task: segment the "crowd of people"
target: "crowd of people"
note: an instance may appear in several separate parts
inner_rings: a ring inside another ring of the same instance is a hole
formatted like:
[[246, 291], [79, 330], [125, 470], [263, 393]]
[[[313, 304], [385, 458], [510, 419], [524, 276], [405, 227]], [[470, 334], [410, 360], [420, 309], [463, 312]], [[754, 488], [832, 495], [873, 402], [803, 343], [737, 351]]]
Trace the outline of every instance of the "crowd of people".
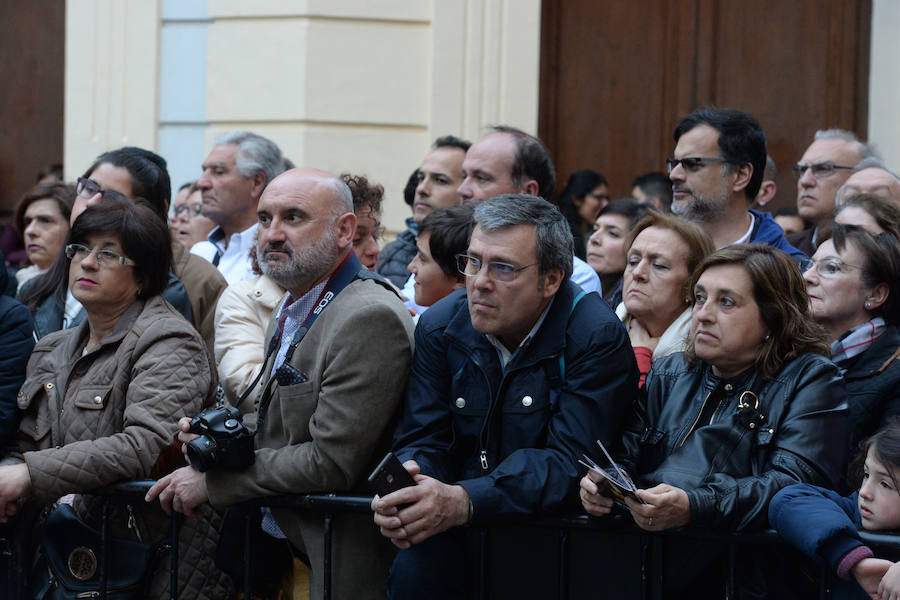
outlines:
[[[0, 272], [0, 348], [0, 440], [0, 521], [14, 528], [27, 501], [48, 508], [36, 557], [57, 553], [55, 530], [62, 512], [97, 529], [106, 510], [90, 491], [129, 479], [156, 479], [143, 501], [115, 499], [107, 515], [111, 537], [145, 544], [159, 539], [167, 513], [180, 512], [178, 585], [184, 598], [228, 598], [243, 584], [241, 522], [251, 517], [256, 557], [251, 586], [262, 598], [278, 598], [305, 562], [311, 597], [360, 598], [463, 598], [472, 596], [471, 527], [515, 523], [547, 514], [615, 515], [648, 532], [681, 529], [745, 532], [775, 527], [805, 555], [825, 562], [841, 582], [836, 597], [898, 597], [900, 567], [861, 544], [857, 530], [900, 530], [900, 180], [868, 145], [843, 129], [820, 130], [791, 170], [797, 179], [796, 208], [771, 215], [765, 208], [776, 194], [775, 170], [759, 120], [742, 111], [702, 107], [678, 121], [665, 171], [635, 176], [630, 197], [611, 200], [607, 178], [590, 168], [573, 173], [557, 197], [554, 163], [542, 141], [511, 126], [492, 127], [473, 144], [452, 135], [439, 137], [409, 178], [403, 196], [411, 211], [404, 231], [382, 248], [384, 188], [368, 176], [295, 167], [272, 140], [243, 130], [217, 136], [195, 180], [173, 191], [164, 158], [144, 148], [124, 147], [103, 153], [72, 183], [43, 179], [22, 197], [13, 220], [24, 247], [4, 243], [9, 267]], [[390, 450], [415, 483], [371, 500], [371, 514], [335, 514], [330, 546], [320, 516], [289, 506], [246, 509], [246, 502], [315, 491], [373, 495], [366, 478]], [[725, 583], [722, 545], [677, 538], [666, 546], [663, 579], [667, 598], [721, 598]], [[799, 596], [809, 580], [791, 576], [782, 555], [757, 550], [737, 574], [741, 597]], [[167, 598], [170, 576], [166, 559], [142, 564], [138, 597]], [[66, 581], [50, 562], [28, 577], [32, 590]], [[78, 579], [87, 587], [100, 580], [82, 553]], [[604, 461], [597, 442], [609, 451], [609, 469], [582, 466], [583, 459]], [[332, 581], [324, 581], [321, 564], [332, 564]]]

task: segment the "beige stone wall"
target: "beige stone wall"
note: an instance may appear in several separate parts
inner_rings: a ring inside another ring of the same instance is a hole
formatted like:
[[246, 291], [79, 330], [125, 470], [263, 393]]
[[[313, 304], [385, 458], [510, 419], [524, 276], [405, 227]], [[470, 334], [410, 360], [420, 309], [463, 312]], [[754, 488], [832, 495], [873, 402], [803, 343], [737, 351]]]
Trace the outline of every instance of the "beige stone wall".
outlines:
[[[129, 144], [160, 150], [170, 161], [174, 186], [194, 175], [213, 137], [224, 130], [247, 128], [273, 138], [297, 164], [365, 174], [386, 186], [385, 225], [396, 233], [409, 211], [402, 201], [402, 186], [435, 137], [450, 133], [474, 139], [486, 124], [508, 123], [536, 133], [538, 113], [540, 0], [207, 0], [200, 26], [206, 28], [206, 67], [196, 107], [181, 107], [181, 112], [202, 116], [188, 125], [203, 132], [193, 145], [178, 145], [179, 118], [160, 117], [163, 72], [160, 68], [163, 13], [184, 11], [184, 4], [198, 0], [67, 0], [65, 132], [64, 158], [68, 178], [80, 174], [101, 151]], [[900, 4], [894, 0], [873, 0], [869, 133], [891, 167], [900, 169], [900, 37]], [[182, 148], [182, 157], [171, 149]]]
[[[449, 133], [475, 139], [486, 124], [509, 123], [536, 133], [539, 65], [540, 0], [253, 0], [208, 0], [207, 54], [205, 86], [206, 148], [221, 131], [246, 128], [273, 138], [296, 164], [367, 175], [386, 187], [385, 224], [392, 231], [400, 231], [410, 211], [402, 201], [402, 188], [435, 137]], [[159, 80], [156, 66], [162, 0], [69, 0], [67, 31], [74, 32], [91, 22], [95, 45], [109, 50], [111, 58], [98, 69], [92, 66], [99, 52], [84, 44], [84, 35], [68, 36], [66, 117], [92, 112], [103, 117], [88, 123], [66, 118], [66, 166], [83, 170], [100, 151], [128, 143], [157, 149]], [[123, 39], [123, 32], [137, 34], [137, 39]]]

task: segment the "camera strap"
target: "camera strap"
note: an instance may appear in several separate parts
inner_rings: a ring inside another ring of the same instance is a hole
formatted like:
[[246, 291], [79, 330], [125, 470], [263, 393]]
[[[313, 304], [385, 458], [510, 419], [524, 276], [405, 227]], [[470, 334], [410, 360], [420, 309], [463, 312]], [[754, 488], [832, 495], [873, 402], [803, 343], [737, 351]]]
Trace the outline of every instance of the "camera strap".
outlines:
[[[293, 336], [282, 364], [289, 363], [297, 347], [318, 317], [336, 296], [365, 270], [353, 251], [351, 251], [342, 264], [329, 279], [326, 285], [315, 304]], [[280, 321], [270, 341], [262, 367], [253, 382], [237, 401], [236, 408], [247, 397], [256, 386], [266, 369], [269, 359], [280, 345], [283, 325]], [[279, 307], [278, 311], [279, 317], [287, 299]], [[258, 423], [264, 418], [264, 411], [261, 410]]]

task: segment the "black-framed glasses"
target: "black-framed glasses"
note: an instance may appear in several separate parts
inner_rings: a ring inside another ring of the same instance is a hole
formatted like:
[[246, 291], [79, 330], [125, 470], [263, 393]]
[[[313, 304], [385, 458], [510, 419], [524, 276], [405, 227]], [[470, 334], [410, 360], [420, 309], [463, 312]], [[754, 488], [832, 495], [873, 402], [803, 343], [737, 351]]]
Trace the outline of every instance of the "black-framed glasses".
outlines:
[[91, 253], [95, 254], [98, 266], [110, 266], [117, 264], [132, 266], [136, 266], [137, 263], [131, 259], [127, 258], [109, 250], [93, 250], [81, 244], [68, 244], [65, 248], [66, 257], [71, 260], [76, 259], [81, 261], [88, 257]]
[[801, 271], [805, 273], [811, 269], [815, 269], [818, 274], [823, 277], [830, 278], [835, 276], [839, 273], [855, 269], [861, 269], [862, 267], [846, 263], [835, 257], [827, 257], [819, 260], [807, 259], [800, 264]]
[[91, 198], [97, 194], [101, 194], [101, 197], [105, 195], [107, 191], [102, 188], [97, 182], [89, 178], [82, 177], [78, 177], [76, 185], [76, 193], [85, 198]]
[[174, 215], [177, 219], [182, 213], [187, 213], [189, 218], [203, 215], [202, 214], [202, 203], [197, 202], [197, 203], [177, 205], [174, 209]]
[[[519, 272], [537, 264], [535, 263], [519, 267], [505, 263], [492, 261], [487, 263], [487, 274], [489, 278], [493, 280], [507, 283], [515, 280]], [[465, 254], [457, 254], [456, 256], [458, 269], [460, 273], [468, 276], [476, 276], [481, 270], [483, 262], [479, 259]]]
[[693, 173], [699, 171], [705, 164], [712, 163], [729, 163], [728, 159], [720, 158], [694, 157], [686, 157], [681, 159], [671, 158], [666, 159], [666, 164], [667, 174], [671, 175], [672, 171], [680, 164], [686, 172]]
[[792, 167], [792, 173], [795, 179], [801, 179], [808, 169], [816, 180], [826, 178], [834, 174], [835, 170], [851, 170], [855, 167], [840, 165], [827, 161], [809, 165], [798, 163]]

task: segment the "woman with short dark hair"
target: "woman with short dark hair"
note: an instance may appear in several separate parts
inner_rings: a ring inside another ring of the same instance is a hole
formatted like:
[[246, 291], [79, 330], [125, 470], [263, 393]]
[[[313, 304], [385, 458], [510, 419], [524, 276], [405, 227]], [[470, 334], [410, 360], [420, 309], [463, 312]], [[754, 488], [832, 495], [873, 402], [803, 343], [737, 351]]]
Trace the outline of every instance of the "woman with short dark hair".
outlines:
[[826, 329], [831, 346], [831, 358], [842, 370], [847, 388], [851, 433], [850, 440], [851, 448], [883, 426], [891, 416], [900, 415], [900, 333], [900, 252], [896, 238], [886, 232], [876, 236], [861, 227], [835, 224], [830, 238], [823, 240], [804, 272], [812, 317]]
[[[43, 337], [33, 351], [18, 401], [22, 418], [13, 452], [0, 469], [0, 521], [15, 513], [18, 499], [28, 497], [47, 505], [64, 496], [95, 490], [120, 481], [159, 477], [171, 470], [166, 451], [172, 444], [180, 417], [193, 416], [216, 399], [215, 368], [198, 333], [160, 295], [166, 288], [171, 260], [171, 243], [168, 228], [145, 203], [106, 197], [84, 211], [75, 221], [64, 249], [69, 265], [69, 288], [88, 314], [79, 326]], [[183, 565], [179, 572], [181, 590], [189, 580], [196, 597], [224, 598], [230, 584], [211, 562], [215, 541], [212, 512], [209, 508], [202, 517], [184, 522], [179, 538], [181, 557], [200, 556], [194, 564]], [[111, 537], [156, 542], [168, 528], [168, 521], [158, 507], [140, 502], [128, 504], [116, 502], [109, 519]], [[144, 598], [168, 598], [168, 560], [158, 561]], [[79, 517], [98, 529], [101, 509], [96, 498], [88, 495], [75, 497], [72, 505]]]
[[15, 226], [25, 240], [26, 254], [31, 265], [16, 272], [18, 286], [47, 271], [60, 254], [64, 240], [69, 229], [70, 216], [75, 196], [75, 186], [58, 182], [36, 184], [24, 195], [17, 205], [14, 217]]

